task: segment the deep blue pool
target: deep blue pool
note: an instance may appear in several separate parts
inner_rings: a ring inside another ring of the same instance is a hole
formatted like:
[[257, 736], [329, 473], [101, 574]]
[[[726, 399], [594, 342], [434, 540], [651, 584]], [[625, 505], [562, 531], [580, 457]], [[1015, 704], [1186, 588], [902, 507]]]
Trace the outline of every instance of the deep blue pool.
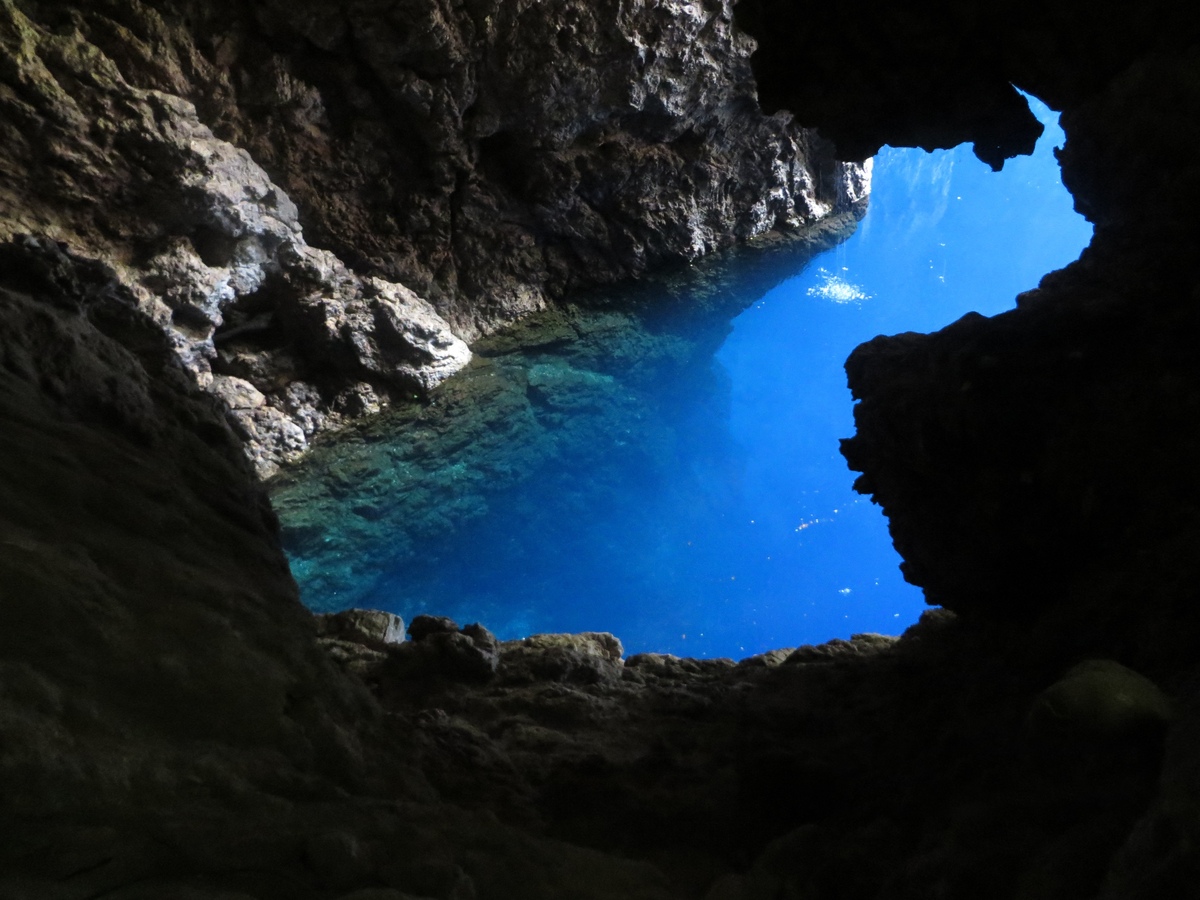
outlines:
[[965, 148], [935, 153], [885, 148], [876, 159], [870, 210], [853, 237], [764, 294], [752, 269], [725, 277], [745, 286], [744, 309], [714, 356], [710, 322], [702, 339], [657, 320], [648, 330], [630, 330], [619, 308], [588, 312], [570, 325], [541, 332], [535, 346], [492, 352], [437, 396], [435, 406], [398, 417], [316, 454], [305, 468], [280, 480], [273, 494], [304, 601], [318, 610], [370, 605], [412, 616], [424, 611], [484, 623], [504, 639], [545, 631], [611, 630], [630, 652], [651, 650], [687, 656], [741, 656], [868, 631], [897, 633], [915, 620], [924, 605], [919, 590], [903, 582], [880, 509], [855, 493], [837, 442], [854, 431], [842, 364], [855, 345], [882, 333], [935, 330], [971, 310], [990, 315], [1012, 307], [1016, 295], [1077, 257], [1092, 235], [1062, 186], [1052, 148], [1063, 141], [1051, 112], [1033, 102], [1047, 129], [1034, 154], [993, 173]]

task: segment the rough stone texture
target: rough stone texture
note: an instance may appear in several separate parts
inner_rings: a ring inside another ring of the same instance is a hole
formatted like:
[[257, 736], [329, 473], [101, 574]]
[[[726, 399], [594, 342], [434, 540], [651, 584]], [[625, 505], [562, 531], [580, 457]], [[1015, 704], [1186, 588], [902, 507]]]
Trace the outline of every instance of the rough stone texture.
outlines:
[[759, 115], [747, 60], [753, 43], [731, 26], [731, 3], [687, 0], [582, 3], [566, 0], [450, 4], [429, 0], [399, 4], [360, 0], [333, 14], [319, 2], [281, 3], [261, 3], [256, 33], [235, 35], [247, 52], [265, 40], [296, 49], [266, 66], [247, 60], [246, 69], [269, 90], [304, 79], [316, 85], [330, 120], [301, 132], [279, 113], [256, 108], [231, 116], [229, 127], [270, 169], [283, 172], [321, 240], [345, 258], [427, 293], [461, 333], [474, 336], [562, 294], [572, 283], [612, 280], [669, 259], [692, 258], [740, 237], [813, 221], [866, 191], [861, 170], [834, 163], [820, 140], [791, 126], [789, 118]]
[[620, 641], [611, 634], [589, 632], [577, 634], [542, 634], [502, 644], [506, 678], [516, 679], [572, 682], [587, 684], [621, 679], [623, 650]]
[[299, 606], [284, 558], [276, 548], [274, 519], [214, 401], [190, 388], [162, 334], [102, 267], [76, 264], [51, 243], [24, 242], [0, 248], [5, 328], [0, 333], [0, 370], [4, 426], [0, 433], [5, 478], [0, 513], [0, 598], [3, 604], [4, 730], [2, 772], [6, 828], [21, 817], [108, 815], [135, 797], [144, 804], [203, 783], [216, 794], [272, 783], [304, 782], [323, 772], [348, 785], [363, 762], [351, 731], [372, 720], [372, 704], [362, 690], [337, 678], [315, 647], [311, 619]]
[[477, 623], [462, 627], [447, 617], [418, 615], [407, 630], [413, 641], [400, 646], [391, 655], [391, 668], [402, 674], [405, 680], [421, 681], [440, 680], [475, 682], [491, 680], [499, 663], [500, 643], [492, 633]]
[[560, 298], [573, 286], [620, 279], [669, 260], [689, 260], [770, 229], [801, 229], [864, 198], [870, 170], [833, 161], [829, 145], [782, 117], [759, 112], [747, 60], [753, 42], [732, 28], [729, 0], [585, 4], [575, 0], [514, 3], [362, 0], [333, 9], [319, 0], [198, 3], [181, 0], [57, 4], [4, 0], [0, 5], [0, 136], [0, 237], [43, 233], [112, 264], [167, 333], [197, 383], [230, 402], [229, 415], [263, 477], [303, 452], [314, 435], [401, 398], [423, 395], [469, 360], [468, 341]]
[[[447, 798], [470, 809], [495, 809], [509, 822], [654, 864], [678, 895], [710, 898], [971, 896], [992, 897], [1088, 897], [1098, 887], [1109, 859], [1152, 795], [1162, 753], [1163, 719], [1140, 715], [1135, 729], [1029, 730], [1029, 713], [1082, 671], [1079, 666], [1064, 675], [1045, 660], [1006, 672], [994, 653], [1017, 636], [946, 615], [931, 614], [901, 639], [863, 635], [825, 647], [803, 647], [775, 665], [639, 654], [622, 662], [612, 635], [540, 635], [501, 644], [495, 671], [486, 681], [381, 662], [370, 675], [385, 708], [414, 727], [421, 769]], [[1159, 690], [1138, 674], [1102, 662], [1106, 686], [1137, 684], [1146, 709], [1160, 702]], [[455, 634], [444, 621], [421, 641]]]
[[342, 636], [352, 640], [389, 645], [402, 642], [405, 638], [405, 625], [401, 618], [393, 614], [376, 610], [350, 609], [336, 613], [318, 616], [317, 621], [318, 632], [324, 636]]
[[402, 618], [393, 614], [376, 610], [348, 609], [336, 613], [316, 615], [316, 624], [320, 644], [343, 669], [369, 680], [374, 667], [385, 659], [387, 648], [403, 641], [405, 637], [405, 628]]
[[1073, 734], [1089, 738], [1107, 738], [1121, 736], [1146, 729], [1159, 729], [1172, 718], [1170, 704], [1160, 689], [1147, 678], [1111, 660], [1087, 660], [1073, 667], [1057, 682], [1038, 695], [1030, 709], [1030, 729], [1043, 735]]
[[[295, 205], [247, 152], [214, 135], [178, 91], [181, 74], [164, 88], [137, 86], [126, 57], [149, 49], [97, 9], [115, 60], [89, 39], [87, 23], [60, 10], [39, 22], [41, 10], [10, 1], [0, 4], [0, 33], [7, 59], [1, 121], [8, 147], [0, 194], [0, 236], [23, 232], [48, 234], [113, 264], [149, 314], [167, 331], [185, 368], [202, 388], [212, 385], [214, 372], [255, 383], [256, 395], [218, 381], [214, 389], [219, 397], [248, 402], [230, 406], [230, 415], [262, 475], [300, 454], [317, 427], [336, 423], [342, 412], [358, 413], [358, 397], [371, 382], [384, 392], [425, 391], [466, 363], [470, 353], [428, 303], [403, 286], [352, 274], [333, 254], [306, 245]], [[134, 3], [135, 19], [144, 27], [170, 31], [156, 15]], [[325, 372], [319, 387], [305, 383], [317, 359]]]

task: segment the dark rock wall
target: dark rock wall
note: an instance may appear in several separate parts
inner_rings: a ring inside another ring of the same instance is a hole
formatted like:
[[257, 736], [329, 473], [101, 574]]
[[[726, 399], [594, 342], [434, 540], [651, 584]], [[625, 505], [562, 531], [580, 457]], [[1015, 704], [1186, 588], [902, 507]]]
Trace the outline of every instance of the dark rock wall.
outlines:
[[436, 712], [424, 727], [381, 708], [357, 674], [345, 674], [318, 644], [314, 618], [301, 607], [278, 542], [274, 517], [217, 400], [195, 388], [160, 330], [107, 268], [66, 254], [55, 243], [26, 239], [0, 246], [0, 466], [0, 612], [0, 896], [17, 900], [60, 898], [333, 898], [361, 888], [384, 900], [411, 897], [671, 897], [657, 869], [541, 836], [534, 820], [503, 825], [526, 801], [510, 785], [487, 804], [451, 805], [480, 759], [468, 733], [440, 730]]
[[249, 50], [256, 40], [275, 46], [275, 54], [250, 73], [283, 96], [290, 76], [316, 85], [329, 120], [303, 133], [276, 111], [260, 116], [273, 98], [265, 97], [229, 126], [300, 203], [311, 232], [346, 259], [428, 295], [457, 327], [476, 335], [582, 280], [611, 281], [667, 259], [691, 258], [741, 237], [814, 219], [838, 199], [842, 173], [813, 136], [758, 112], [747, 60], [752, 43], [732, 26], [729, 2], [581, 3], [558, 2], [352, 3], [332, 16], [321, 4], [263, 3], [254, 36], [241, 37]]
[[[842, 106], [855, 109], [853, 86], [905, 95], [923, 111], [902, 127], [882, 116], [845, 135], [847, 149], [860, 152], [887, 141], [938, 144], [940, 129], [919, 124], [945, 101], [935, 86], [953, 80], [976, 120], [959, 121], [956, 138], [992, 148], [995, 135], [1015, 140], [1026, 128], [998, 98], [998, 85], [1016, 84], [1061, 107], [1068, 142], [1061, 153], [1063, 176], [1081, 210], [1096, 225], [1095, 238], [1080, 260], [1019, 298], [1017, 310], [989, 319], [970, 315], [937, 334], [879, 338], [858, 349], [848, 364], [860, 433], [845, 446], [853, 467], [865, 472], [860, 485], [886, 507], [911, 580], [925, 587], [931, 601], [958, 610], [1022, 617], [1061, 598], [1089, 572], [1090, 616], [1121, 618], [1102, 584], [1123, 581], [1115, 572], [1163, 553], [1194, 529], [1188, 512], [1196, 485], [1187, 473], [1195, 441], [1196, 378], [1187, 344], [1194, 327], [1195, 268], [1183, 249], [1195, 239], [1192, 209], [1200, 196], [1192, 147], [1197, 109], [1195, 34], [1169, 10], [1145, 9], [1120, 34], [1093, 26], [1067, 29], [1083, 12], [1065, 3], [1014, 17], [1001, 28], [967, 13], [926, 22], [916, 10], [878, 11], [868, 32], [912, 33], [921, 20], [929, 46], [947, 49], [917, 55], [908, 42], [892, 42], [873, 52], [875, 37], [861, 36], [863, 55], [847, 69], [830, 68], [814, 82], [841, 77]], [[794, 46], [781, 27], [763, 36], [762, 90], [806, 121], [838, 134], [845, 121], [813, 98], [808, 64], [789, 79], [780, 54]], [[1146, 571], [1141, 590], [1119, 602], [1126, 607], [1164, 603], [1169, 589]], [[949, 79], [966, 45], [980, 45], [984, 26], [992, 28], [988, 50], [972, 58], [967, 79]], [[746, 2], [747, 22], [786, 5]], [[897, 53], [908, 59], [908, 68], [881, 76], [877, 67], [894, 65]], [[1073, 46], [1060, 61], [1044, 55], [1057, 42]], [[1147, 639], [1141, 654], [1162, 653]], [[1161, 559], [1160, 571], [1178, 567]]]
[[769, 109], [787, 108], [805, 125], [818, 128], [848, 158], [865, 158], [886, 143], [930, 149], [972, 142], [980, 158], [998, 168], [1004, 160], [1030, 146], [1041, 129], [1013, 88], [1033, 93], [1056, 110], [1074, 109], [1107, 90], [1137, 62], [1188, 50], [1195, 42], [1195, 22], [1190, 10], [1169, 2], [1150, 2], [1113, 21], [1081, 1], [964, 3], [928, 0], [896, 6], [876, 2], [820, 9], [794, 0], [742, 0], [737, 19], [761, 42], [753, 63], [763, 105]]

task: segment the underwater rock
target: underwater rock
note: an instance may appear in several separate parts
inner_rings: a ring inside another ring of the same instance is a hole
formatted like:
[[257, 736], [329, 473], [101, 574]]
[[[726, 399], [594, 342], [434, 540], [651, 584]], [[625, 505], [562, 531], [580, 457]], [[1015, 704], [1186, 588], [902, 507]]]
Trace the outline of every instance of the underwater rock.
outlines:
[[[285, 545], [306, 604], [323, 612], [347, 605], [383, 606], [411, 616], [432, 607], [460, 618], [482, 615], [474, 601], [487, 585], [447, 590], [443, 580], [451, 570], [468, 579], [470, 570], [444, 564], [457, 541], [483, 515], [512, 517], [514, 548], [541, 557], [547, 548], [536, 537], [540, 521], [550, 525], [560, 507], [589, 503], [570, 469], [587, 471], [589, 482], [618, 497], [634, 472], [667, 482], [680, 477], [679, 458], [720, 431], [720, 420], [703, 411], [706, 435], [701, 440], [688, 408], [698, 411], [722, 391], [711, 357], [728, 332], [728, 319], [777, 283], [800, 272], [816, 254], [835, 245], [853, 231], [863, 210], [858, 208], [826, 218], [820, 228], [745, 245], [737, 251], [645, 279], [641, 284], [533, 316], [476, 344], [474, 363], [441, 385], [431, 403], [397, 404], [377, 419], [331, 437], [271, 481], [271, 497], [282, 522]], [[698, 512], [709, 485], [697, 470], [680, 499]], [[649, 540], [634, 563], [649, 571], [657, 564]], [[513, 635], [498, 609], [486, 614], [498, 631]], [[404, 577], [393, 581], [380, 568], [385, 563]], [[460, 603], [443, 599], [448, 592], [462, 597]], [[467, 559], [477, 557], [467, 538]]]

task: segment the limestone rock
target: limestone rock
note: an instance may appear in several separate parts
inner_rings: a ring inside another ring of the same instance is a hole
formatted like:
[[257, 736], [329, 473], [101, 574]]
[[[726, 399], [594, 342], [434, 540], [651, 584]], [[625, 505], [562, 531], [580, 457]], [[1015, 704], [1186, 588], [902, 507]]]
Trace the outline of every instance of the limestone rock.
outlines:
[[266, 401], [265, 396], [246, 380], [229, 376], [214, 376], [211, 385], [211, 391], [226, 404], [230, 411], [234, 412], [243, 411], [251, 411], [261, 408]]
[[[376, 278], [363, 281], [328, 252], [316, 251], [305, 243], [296, 206], [244, 149], [216, 136], [186, 98], [162, 90], [135, 86], [80, 32], [56, 36], [13, 7], [0, 27], [25, 47], [18, 74], [37, 85], [46, 108], [95, 117], [111, 132], [101, 146], [87, 148], [97, 157], [79, 177], [126, 179], [127, 203], [137, 218], [121, 236], [150, 250], [123, 256], [117, 268], [124, 282], [137, 292], [142, 306], [163, 324], [184, 367], [201, 387], [213, 387], [236, 404], [229, 408], [258, 471], [265, 476], [303, 452], [312, 433], [360, 411], [345, 406], [336, 412], [317, 393], [300, 400], [286, 388], [296, 378], [297, 352], [335, 366], [324, 375], [331, 394], [364, 377], [375, 379], [383, 392], [427, 391], [467, 363], [471, 352], [429, 305], [407, 288]], [[63, 219], [51, 208], [80, 199], [64, 186], [56, 199], [24, 200], [28, 214]], [[99, 253], [114, 253], [82, 224], [71, 236], [80, 247]], [[65, 66], [77, 99], [57, 94], [51, 72]], [[13, 220], [0, 221], [0, 234], [12, 234]], [[248, 384], [255, 395], [229, 389], [237, 383]], [[42, 140], [86, 140], [57, 133]], [[329, 314], [306, 314], [306, 306], [315, 304]], [[35, 157], [22, 162], [37, 167]]]

